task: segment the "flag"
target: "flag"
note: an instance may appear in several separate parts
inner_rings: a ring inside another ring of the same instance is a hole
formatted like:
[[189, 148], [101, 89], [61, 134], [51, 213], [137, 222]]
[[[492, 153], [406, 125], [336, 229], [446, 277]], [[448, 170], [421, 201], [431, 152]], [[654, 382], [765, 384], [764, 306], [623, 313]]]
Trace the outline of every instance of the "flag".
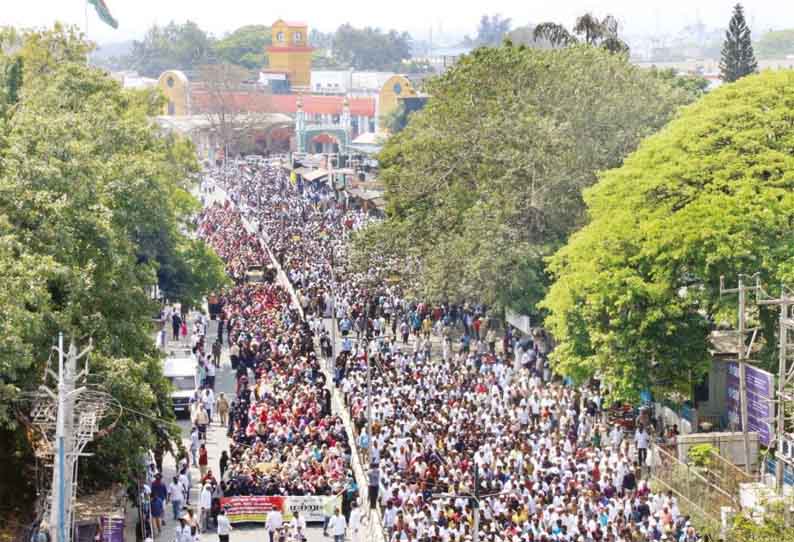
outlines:
[[117, 20], [113, 18], [104, 0], [88, 0], [89, 3], [95, 7], [97, 14], [102, 21], [110, 26], [115, 29], [118, 28], [118, 24]]

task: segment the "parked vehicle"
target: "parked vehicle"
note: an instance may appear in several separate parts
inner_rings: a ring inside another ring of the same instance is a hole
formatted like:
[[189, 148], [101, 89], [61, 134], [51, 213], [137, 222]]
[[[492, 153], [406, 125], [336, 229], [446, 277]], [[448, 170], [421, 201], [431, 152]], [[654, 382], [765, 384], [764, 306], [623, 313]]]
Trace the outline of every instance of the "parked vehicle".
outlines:
[[195, 391], [198, 387], [198, 379], [195, 361], [188, 350], [187, 354], [180, 352], [165, 358], [163, 370], [165, 377], [169, 380], [172, 385], [172, 389], [171, 396], [174, 409], [177, 417], [181, 414], [189, 415], [190, 409], [190, 403]]

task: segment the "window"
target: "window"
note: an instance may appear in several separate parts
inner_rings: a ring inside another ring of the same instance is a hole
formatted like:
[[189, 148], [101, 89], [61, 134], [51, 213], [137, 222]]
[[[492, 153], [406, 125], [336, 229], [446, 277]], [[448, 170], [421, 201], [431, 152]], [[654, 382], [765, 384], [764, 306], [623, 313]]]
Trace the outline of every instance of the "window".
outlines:
[[284, 42], [284, 33], [282, 32], [278, 32], [276, 38], [278, 42]]
[[169, 76], [166, 81], [167, 85], [169, 88], [173, 88], [175, 82], [173, 77]]
[[302, 33], [300, 32], [294, 32], [293, 37], [294, 42], [301, 42], [302, 40]]
[[174, 102], [169, 100], [168, 104], [167, 105], [167, 109], [168, 115], [172, 115], [171, 116], [175, 115], [175, 106]]

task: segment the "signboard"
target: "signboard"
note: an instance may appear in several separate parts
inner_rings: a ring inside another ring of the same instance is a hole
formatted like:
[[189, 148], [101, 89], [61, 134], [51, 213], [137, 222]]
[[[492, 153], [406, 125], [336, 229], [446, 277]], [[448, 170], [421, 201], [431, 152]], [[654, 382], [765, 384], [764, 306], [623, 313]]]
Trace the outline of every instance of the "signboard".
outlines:
[[335, 508], [341, 506], [341, 498], [336, 496], [237, 496], [221, 498], [221, 505], [227, 508], [226, 514], [231, 523], [240, 523], [249, 522], [262, 523], [266, 522], [268, 513], [275, 509], [280, 510], [285, 521], [293, 520], [293, 514], [296, 509], [307, 522], [323, 522], [326, 516], [332, 516]]
[[[750, 365], [746, 365], [747, 400], [748, 430], [759, 434], [759, 442], [765, 446], [769, 446], [773, 439], [774, 434], [772, 424], [774, 416], [774, 409], [772, 401], [775, 393], [774, 375]], [[728, 362], [727, 367], [727, 396], [728, 416], [730, 424], [741, 429], [741, 414], [739, 366], [737, 362]]]
[[505, 313], [506, 321], [513, 326], [521, 331], [526, 334], [531, 334], [530, 316], [520, 314], [506, 308]]

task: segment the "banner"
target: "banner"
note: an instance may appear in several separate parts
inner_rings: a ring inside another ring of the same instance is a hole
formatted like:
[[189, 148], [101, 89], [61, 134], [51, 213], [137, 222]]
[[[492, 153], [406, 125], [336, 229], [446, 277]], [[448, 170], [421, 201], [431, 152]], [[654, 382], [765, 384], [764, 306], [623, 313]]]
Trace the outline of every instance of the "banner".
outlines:
[[[770, 373], [747, 364], [745, 370], [747, 389], [747, 399], [748, 431], [758, 432], [760, 444], [768, 447], [774, 439], [773, 421], [775, 413], [773, 400], [775, 395], [775, 377]], [[728, 362], [727, 367], [727, 401], [729, 421], [741, 429], [741, 417], [740, 384], [739, 365], [735, 362]]]
[[337, 496], [237, 496], [221, 498], [221, 506], [226, 507], [226, 514], [231, 523], [243, 523], [248, 522], [265, 523], [269, 512], [275, 509], [281, 510], [285, 522], [294, 518], [293, 514], [297, 509], [306, 522], [322, 522], [326, 516], [333, 516], [335, 507], [341, 507], [341, 498]]

